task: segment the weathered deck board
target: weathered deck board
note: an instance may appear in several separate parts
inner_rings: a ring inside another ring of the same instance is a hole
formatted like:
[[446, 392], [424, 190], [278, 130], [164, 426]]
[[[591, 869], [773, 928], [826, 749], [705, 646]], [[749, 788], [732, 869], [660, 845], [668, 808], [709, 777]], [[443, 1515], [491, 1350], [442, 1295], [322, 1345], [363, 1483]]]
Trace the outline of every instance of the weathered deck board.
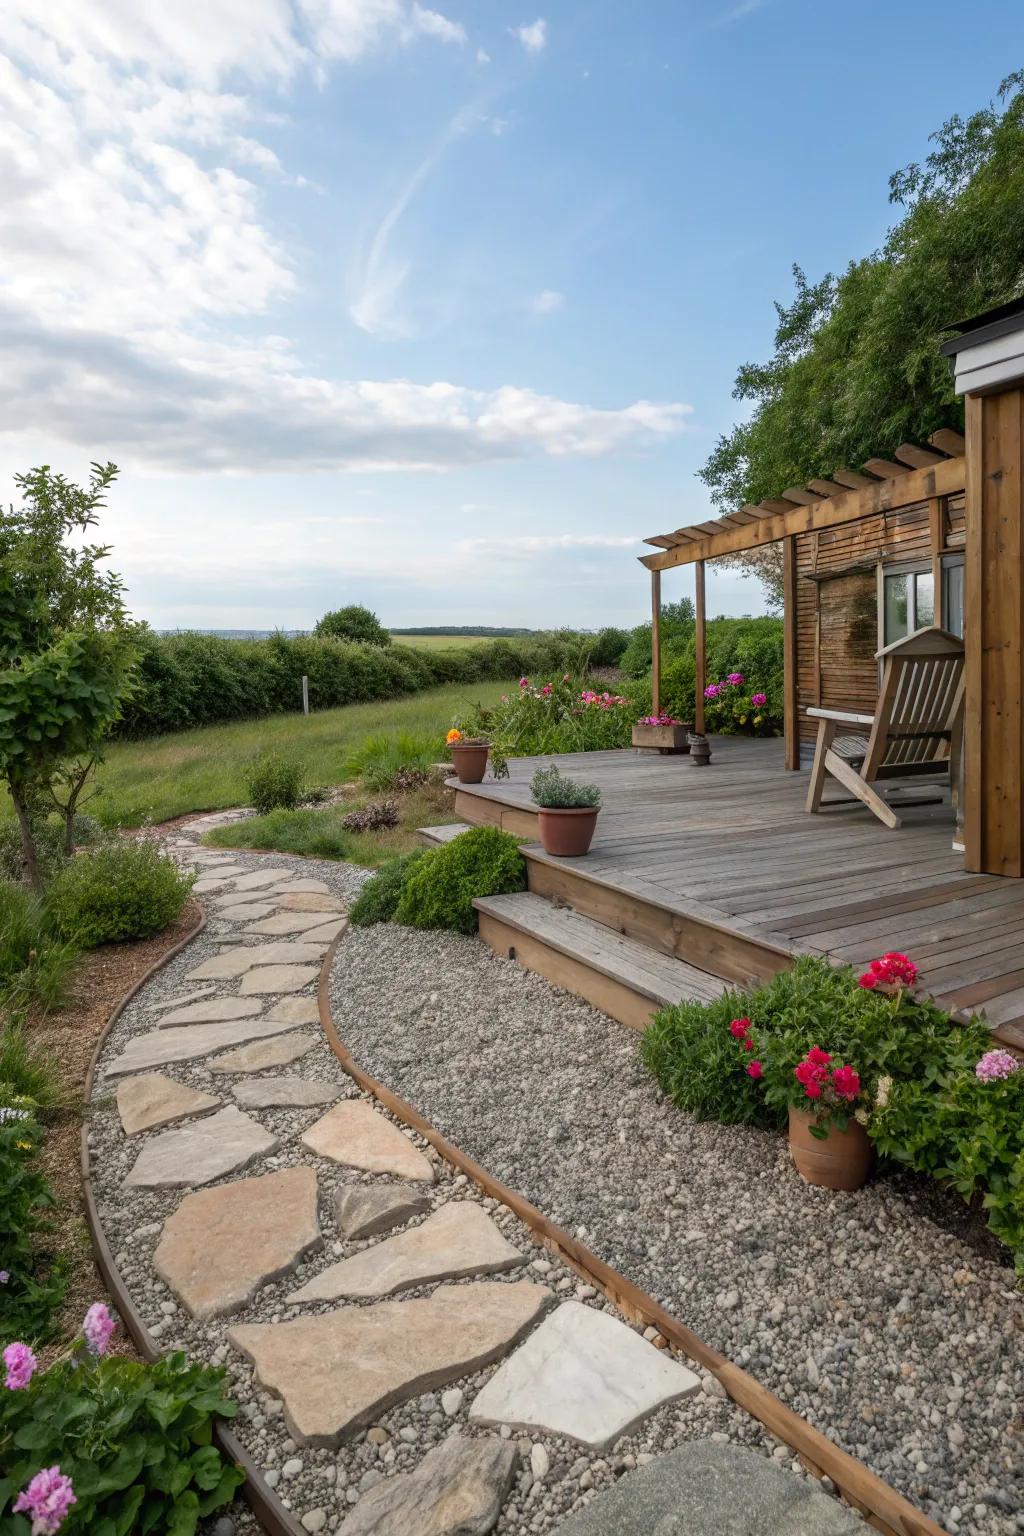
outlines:
[[[810, 817], [802, 810], [807, 779], [784, 769], [781, 741], [716, 738], [711, 765], [696, 769], [687, 757], [654, 757], [624, 751], [553, 758], [570, 776], [600, 785], [604, 806], [586, 869], [587, 878], [627, 897], [652, 902], [681, 917], [697, 917], [794, 953], [815, 952], [860, 966], [886, 948], [907, 951], [921, 966], [922, 984], [951, 1007], [983, 1007], [996, 1031], [1018, 1046], [1024, 1038], [1024, 882], [967, 873], [952, 846], [953, 822], [948, 800], [901, 805], [902, 828], [888, 832], [851, 798], [830, 799], [821, 815]], [[468, 792], [524, 812], [531, 808], [529, 778], [544, 760], [512, 760], [510, 780], [466, 788]]]

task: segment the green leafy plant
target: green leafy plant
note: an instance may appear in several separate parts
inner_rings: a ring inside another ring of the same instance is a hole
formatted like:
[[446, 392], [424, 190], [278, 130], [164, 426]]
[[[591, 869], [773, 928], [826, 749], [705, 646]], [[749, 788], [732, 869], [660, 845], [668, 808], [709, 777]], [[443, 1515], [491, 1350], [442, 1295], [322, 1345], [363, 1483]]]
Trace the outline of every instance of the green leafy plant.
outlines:
[[410, 774], [425, 783], [432, 777], [433, 765], [441, 760], [444, 750], [441, 736], [422, 733], [400, 732], [367, 736], [348, 758], [347, 771], [353, 777], [359, 779], [370, 792], [394, 791], [410, 785]]
[[769, 1015], [761, 993], [728, 992], [708, 1004], [688, 1001], [657, 1011], [641, 1039], [641, 1052], [644, 1062], [668, 1097], [682, 1110], [698, 1120], [711, 1120], [723, 1124], [751, 1124], [780, 1128], [784, 1119], [778, 1108], [767, 1102], [758, 1082], [747, 1073], [751, 1058], [730, 1030], [732, 1020], [748, 1016], [760, 1022]]
[[0, 1026], [0, 1104], [10, 1104], [16, 1096], [29, 1100], [39, 1112], [45, 1112], [59, 1105], [64, 1097], [61, 1087], [57, 1060], [52, 1051], [40, 1048], [31, 1041], [22, 1023], [11, 1017]]
[[302, 797], [302, 770], [297, 762], [276, 752], [262, 753], [250, 767], [247, 777], [247, 790], [249, 799], [258, 814], [263, 815], [277, 809], [295, 809]]
[[477, 917], [473, 904], [474, 898], [520, 891], [526, 889], [526, 867], [516, 839], [494, 827], [483, 826], [462, 833], [440, 848], [426, 851], [424, 856], [405, 873], [395, 916], [396, 922], [423, 929], [448, 929], [468, 934], [476, 931]]
[[75, 942], [54, 937], [47, 910], [41, 898], [22, 884], [0, 880], [0, 1003], [13, 1013], [35, 1004], [45, 1008], [58, 1008], [66, 1000], [68, 979], [78, 958]]
[[427, 855], [428, 849], [419, 849], [393, 858], [383, 865], [377, 873], [365, 882], [349, 913], [350, 922], [360, 928], [394, 920], [405, 880]]
[[356, 641], [383, 647], [391, 644], [391, 636], [371, 611], [362, 605], [353, 604], [327, 613], [316, 624], [314, 632], [317, 636], [324, 636], [345, 640]]
[[531, 780], [531, 794], [536, 804], [542, 808], [568, 809], [600, 808], [601, 794], [597, 785], [579, 783], [563, 775], [555, 764], [546, 769], [537, 769]]
[[[227, 1462], [211, 1441], [214, 1423], [235, 1416], [236, 1406], [224, 1393], [225, 1371], [188, 1363], [184, 1355], [176, 1352], [150, 1365], [121, 1358], [97, 1358], [82, 1341], [45, 1371], [34, 1370], [34, 1359], [19, 1351], [16, 1380], [25, 1384], [0, 1391], [0, 1531], [5, 1536], [29, 1536], [33, 1499], [40, 1486], [56, 1490], [63, 1513], [61, 1536], [127, 1536], [147, 1532], [169, 1536], [193, 1536], [201, 1520], [228, 1504], [245, 1478], [240, 1468]], [[96, 1350], [105, 1351], [111, 1323], [100, 1305], [87, 1313], [85, 1331]]]
[[194, 874], [185, 874], [150, 841], [123, 839], [77, 855], [57, 876], [48, 891], [46, 906], [49, 918], [58, 933], [85, 949], [109, 942], [145, 938], [160, 932], [179, 917], [196, 878]]
[[[11, 1091], [10, 1085], [0, 1082], [0, 1276], [0, 1342], [19, 1335], [34, 1341], [45, 1339], [52, 1331], [52, 1319], [67, 1286], [67, 1266], [49, 1250], [46, 1214], [56, 1204], [50, 1187], [37, 1163], [43, 1133], [36, 1116], [37, 1105], [26, 1095]], [[2, 1430], [0, 1426], [0, 1467], [4, 1466]]]

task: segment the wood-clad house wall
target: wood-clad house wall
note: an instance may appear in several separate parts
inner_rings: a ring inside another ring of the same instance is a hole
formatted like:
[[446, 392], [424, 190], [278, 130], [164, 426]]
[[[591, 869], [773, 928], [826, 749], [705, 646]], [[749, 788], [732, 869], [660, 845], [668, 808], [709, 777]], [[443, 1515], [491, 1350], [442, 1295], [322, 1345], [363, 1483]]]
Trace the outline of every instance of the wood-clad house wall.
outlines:
[[[798, 534], [795, 539], [796, 576], [795, 585], [799, 735], [802, 757], [806, 760], [812, 751], [818, 723], [806, 717], [807, 707], [819, 706], [870, 714], [876, 706], [879, 678], [875, 654], [879, 647], [878, 604], [878, 566], [933, 559], [928, 501], [831, 528]], [[962, 494], [947, 499], [945, 549], [963, 545], [964, 499]]]

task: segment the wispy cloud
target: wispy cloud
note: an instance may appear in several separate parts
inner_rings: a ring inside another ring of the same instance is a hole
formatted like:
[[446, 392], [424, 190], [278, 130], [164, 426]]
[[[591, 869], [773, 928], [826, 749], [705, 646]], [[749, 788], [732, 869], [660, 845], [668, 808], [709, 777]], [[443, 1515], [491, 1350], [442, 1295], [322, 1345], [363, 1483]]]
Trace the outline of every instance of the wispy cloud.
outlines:
[[520, 25], [509, 29], [512, 36], [516, 37], [526, 52], [534, 54], [538, 54], [544, 50], [548, 39], [548, 24], [544, 18], [539, 18], [532, 23]]
[[528, 558], [538, 554], [561, 551], [596, 550], [617, 550], [637, 546], [639, 541], [635, 535], [618, 536], [562, 533], [549, 535], [526, 535], [502, 538], [472, 538], [457, 541], [454, 547], [457, 554], [522, 556]]
[[764, 8], [769, 0], [738, 0], [740, 1], [711, 23], [711, 27], [723, 27], [731, 25]]
[[530, 300], [530, 306], [534, 313], [541, 316], [555, 313], [564, 307], [564, 294], [559, 291], [550, 289], [543, 289]]

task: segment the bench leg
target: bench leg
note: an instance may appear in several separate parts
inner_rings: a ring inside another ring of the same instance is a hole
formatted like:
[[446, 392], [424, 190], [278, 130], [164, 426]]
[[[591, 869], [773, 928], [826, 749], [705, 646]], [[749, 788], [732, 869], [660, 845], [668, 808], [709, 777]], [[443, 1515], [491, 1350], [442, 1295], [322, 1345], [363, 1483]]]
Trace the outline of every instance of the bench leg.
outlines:
[[836, 733], [837, 723], [829, 720], [819, 720], [815, 754], [805, 806], [806, 813], [816, 813], [820, 807], [825, 783], [826, 769], [826, 756]]
[[826, 751], [825, 758], [828, 771], [866, 806], [881, 821], [891, 829], [899, 829], [901, 822], [886, 801], [843, 759], [831, 751]]

